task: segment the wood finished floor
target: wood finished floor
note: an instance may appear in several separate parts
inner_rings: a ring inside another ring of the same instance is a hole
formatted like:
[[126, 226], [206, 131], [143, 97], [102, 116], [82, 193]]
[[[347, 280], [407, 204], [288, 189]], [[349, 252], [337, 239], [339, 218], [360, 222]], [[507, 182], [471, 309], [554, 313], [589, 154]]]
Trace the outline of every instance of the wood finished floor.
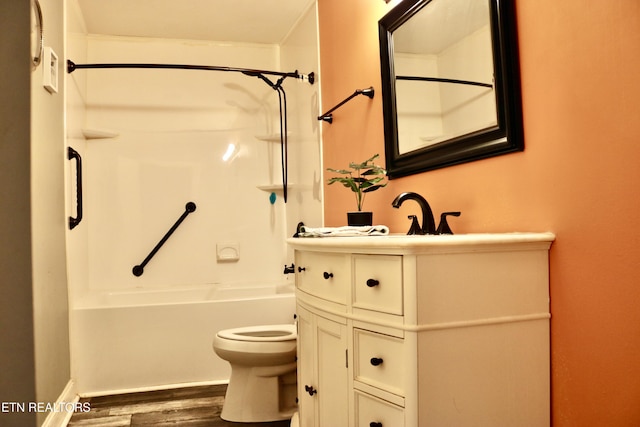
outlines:
[[90, 426], [110, 427], [165, 426], [208, 427], [289, 427], [289, 421], [265, 423], [234, 423], [222, 420], [220, 414], [224, 400], [226, 385], [194, 387], [86, 398], [81, 399], [80, 403], [89, 402], [92, 409], [88, 412], [75, 412], [67, 426], [73, 427]]

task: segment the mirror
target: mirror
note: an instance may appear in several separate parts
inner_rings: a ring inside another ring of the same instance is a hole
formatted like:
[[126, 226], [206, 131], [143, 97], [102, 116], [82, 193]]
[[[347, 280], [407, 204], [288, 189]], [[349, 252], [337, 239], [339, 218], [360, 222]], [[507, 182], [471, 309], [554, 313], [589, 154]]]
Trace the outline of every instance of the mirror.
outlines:
[[386, 164], [388, 175], [390, 179], [516, 151], [523, 151], [522, 121], [517, 43], [514, 4], [514, 0], [404, 0], [379, 21]]

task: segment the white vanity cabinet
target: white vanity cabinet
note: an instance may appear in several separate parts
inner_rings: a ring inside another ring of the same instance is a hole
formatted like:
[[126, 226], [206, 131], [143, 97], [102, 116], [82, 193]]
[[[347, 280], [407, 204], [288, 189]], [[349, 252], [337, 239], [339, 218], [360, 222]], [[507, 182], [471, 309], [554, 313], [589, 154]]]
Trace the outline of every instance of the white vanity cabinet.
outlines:
[[297, 311], [298, 315], [298, 390], [301, 427], [429, 427], [501, 426], [540, 427], [550, 425], [550, 373], [548, 251], [554, 237], [552, 233], [509, 233], [445, 236], [294, 238], [287, 240], [295, 251]]
[[346, 356], [347, 342], [347, 329], [345, 320], [333, 321], [326, 314], [314, 312], [298, 306], [297, 314], [298, 318], [299, 343], [298, 352], [298, 399], [300, 410], [301, 425], [310, 426], [348, 426], [348, 373]]

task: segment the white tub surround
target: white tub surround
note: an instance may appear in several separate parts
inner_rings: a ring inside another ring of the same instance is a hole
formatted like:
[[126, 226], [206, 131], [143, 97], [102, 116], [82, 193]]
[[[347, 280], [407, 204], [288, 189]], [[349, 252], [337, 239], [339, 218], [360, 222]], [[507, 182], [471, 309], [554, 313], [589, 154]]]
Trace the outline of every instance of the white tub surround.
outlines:
[[[198, 383], [227, 382], [230, 371], [228, 363], [216, 357], [210, 347], [214, 335], [218, 330], [260, 324], [293, 322], [294, 292], [279, 285], [284, 280], [283, 267], [294, 259], [284, 240], [295, 232], [297, 222], [322, 223], [320, 133], [316, 118], [321, 84], [287, 78], [282, 84], [287, 93], [288, 125], [288, 204], [283, 202], [278, 94], [261, 79], [236, 73], [188, 70], [88, 69], [64, 74], [67, 144], [82, 155], [84, 220], [66, 233], [70, 312], [71, 373], [82, 396]], [[68, 0], [66, 57], [79, 64], [114, 63], [193, 64], [255, 69], [319, 72], [316, 1], [305, 1], [296, 5], [301, 17], [275, 42], [207, 38], [195, 40], [160, 33], [122, 37], [93, 26], [96, 20], [83, 18], [97, 7], [113, 6]], [[133, 275], [133, 267], [140, 264], [185, 210], [188, 201], [198, 206], [153, 256], [140, 276]], [[67, 175], [67, 214], [76, 216], [75, 162], [64, 162]], [[235, 286], [239, 283], [261, 283], [257, 286]]]
[[128, 391], [139, 391], [202, 383], [227, 383], [230, 373], [229, 364], [215, 355], [211, 349], [211, 342], [217, 330], [269, 323], [293, 323], [295, 310], [294, 295], [285, 285], [255, 285], [249, 286], [211, 285], [168, 289], [135, 289], [127, 292], [119, 291], [90, 294], [73, 309], [71, 315], [71, 337], [73, 360], [72, 374], [77, 384], [78, 393], [83, 396], [110, 394]]
[[548, 251], [555, 236], [550, 233], [510, 233], [442, 236], [397, 236], [342, 238], [289, 239], [288, 243], [295, 249], [299, 355], [298, 384], [300, 427], [333, 425], [350, 426], [478, 426], [550, 426], [550, 373]]

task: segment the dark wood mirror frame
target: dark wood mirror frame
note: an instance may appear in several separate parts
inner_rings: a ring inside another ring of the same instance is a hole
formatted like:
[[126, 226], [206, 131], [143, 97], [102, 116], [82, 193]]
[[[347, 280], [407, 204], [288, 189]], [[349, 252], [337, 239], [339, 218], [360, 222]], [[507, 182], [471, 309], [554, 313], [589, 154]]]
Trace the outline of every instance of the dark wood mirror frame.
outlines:
[[522, 124], [522, 115], [515, 5], [513, 0], [487, 0], [490, 4], [490, 21], [494, 68], [494, 79], [497, 113], [497, 125], [460, 136], [426, 147], [405, 153], [399, 153], [394, 62], [393, 32], [420, 10], [432, 1], [447, 1], [445, 0], [404, 0], [379, 21], [379, 32], [381, 63], [386, 165], [388, 176], [391, 179], [504, 154], [524, 150]]

